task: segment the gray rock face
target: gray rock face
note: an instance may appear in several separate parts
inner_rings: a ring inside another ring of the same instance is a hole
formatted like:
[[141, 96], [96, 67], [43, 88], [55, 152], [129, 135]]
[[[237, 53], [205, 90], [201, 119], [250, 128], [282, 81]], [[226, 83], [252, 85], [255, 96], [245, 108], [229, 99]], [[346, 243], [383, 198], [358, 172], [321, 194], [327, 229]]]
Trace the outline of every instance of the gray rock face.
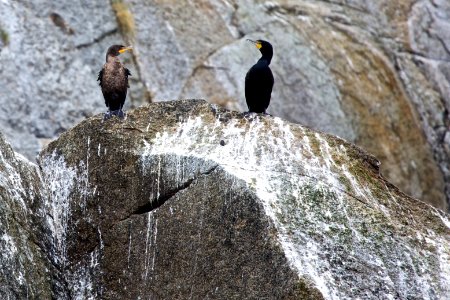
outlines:
[[380, 159], [383, 174], [407, 193], [446, 211], [450, 208], [450, 156], [448, 138], [450, 129], [450, 53], [448, 43], [450, 4], [446, 1], [381, 0], [327, 1], [280, 0], [274, 1], [226, 1], [206, 0], [191, 2], [144, 1], [136, 0], [85, 4], [41, 1], [27, 2], [5, 0], [0, 3], [0, 10], [5, 17], [0, 20], [0, 34], [9, 38], [0, 38], [0, 54], [3, 112], [0, 117], [0, 123], [16, 149], [30, 157], [34, 156], [40, 146], [82, 119], [104, 110], [103, 99], [94, 79], [104, 60], [104, 52], [111, 43], [130, 41], [136, 47], [132, 57], [124, 57], [133, 74], [132, 90], [126, 108], [138, 106], [150, 100], [155, 101], [192, 97], [204, 98], [228, 108], [242, 111], [246, 110], [243, 89], [245, 73], [258, 58], [260, 53], [244, 39], [266, 38], [274, 44], [276, 53], [271, 65], [276, 79], [270, 113], [344, 138], [363, 147]]
[[[122, 44], [123, 40], [118, 31], [114, 13], [108, 3], [93, 1], [81, 4], [76, 2], [22, 1], [0, 1], [0, 11], [3, 17], [0, 23], [0, 28], [8, 38], [8, 43], [0, 43], [1, 86], [0, 97], [2, 101], [0, 119], [2, 129], [17, 150], [32, 159], [42, 147], [49, 140], [85, 118], [106, 110], [101, 92], [96, 81], [98, 73], [104, 62], [107, 48], [113, 44]], [[128, 66], [135, 77], [139, 77], [132, 64]], [[127, 107], [134, 105], [129, 96]]]
[[[243, 94], [245, 73], [258, 58], [260, 54], [246, 42], [246, 38], [266, 38], [276, 46], [272, 67], [276, 79], [270, 113], [327, 132], [335, 134], [360, 145], [380, 158], [384, 174], [408, 193], [445, 210], [449, 207], [450, 157], [444, 138], [449, 131], [448, 100], [450, 82], [447, 73], [450, 57], [445, 37], [448, 26], [448, 1], [402, 1], [393, 3], [389, 1], [267, 1], [251, 2], [238, 1], [198, 1], [194, 4], [180, 3], [166, 4], [158, 0], [146, 5], [138, 1], [130, 1], [130, 8], [139, 25], [136, 46], [146, 53], [140, 59], [146, 70], [143, 75], [155, 99], [170, 99], [184, 97], [205, 97], [215, 103], [241, 111], [246, 110]], [[159, 28], [149, 34], [148, 28]]]
[[401, 76], [411, 100], [420, 117], [423, 130], [427, 139], [432, 148], [435, 160], [439, 163], [440, 169], [444, 176], [448, 206], [450, 210], [450, 142], [448, 138], [450, 134], [450, 53], [449, 41], [450, 17], [450, 2], [441, 0], [437, 1], [425, 1], [416, 3], [412, 6], [408, 29], [409, 37], [409, 44], [412, 53], [398, 56], [399, 66], [405, 68]]
[[0, 299], [67, 299], [68, 293], [66, 286], [55, 260], [52, 235], [50, 233], [50, 226], [47, 222], [47, 213], [49, 209], [46, 190], [43, 185], [37, 166], [29, 162], [22, 156], [13, 152], [9, 144], [5, 142], [2, 135], [0, 135], [0, 263], [1, 267], [0, 274]]
[[147, 298], [158, 299], [213, 298], [222, 299], [242, 298], [335, 299], [354, 297], [369, 299], [391, 298], [444, 299], [450, 296], [449, 221], [445, 213], [403, 194], [379, 174], [378, 161], [358, 148], [338, 138], [317, 132], [275, 117], [251, 116], [247, 118], [202, 101], [179, 101], [153, 104], [129, 112], [126, 120], [112, 119], [102, 123], [100, 115], [87, 120], [62, 135], [40, 154], [39, 163], [50, 209], [55, 254], [54, 259], [63, 271], [71, 296], [76, 299], [96, 298], [109, 299]]

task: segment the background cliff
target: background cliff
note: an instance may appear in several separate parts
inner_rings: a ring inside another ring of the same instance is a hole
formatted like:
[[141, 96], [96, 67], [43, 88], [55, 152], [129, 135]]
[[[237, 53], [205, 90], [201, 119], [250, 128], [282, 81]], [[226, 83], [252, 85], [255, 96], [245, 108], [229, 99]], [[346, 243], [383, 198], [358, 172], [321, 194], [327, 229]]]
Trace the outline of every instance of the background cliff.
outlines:
[[16, 150], [30, 158], [34, 157], [43, 144], [81, 120], [105, 109], [96, 76], [103, 63], [107, 46], [117, 42], [131, 43], [135, 48], [133, 55], [123, 57], [133, 74], [127, 108], [139, 106], [146, 102], [191, 97], [205, 98], [212, 102], [240, 111], [246, 110], [243, 94], [244, 75], [260, 54], [245, 39], [263, 38], [271, 41], [276, 49], [272, 67], [276, 81], [270, 113], [344, 138], [361, 146], [378, 157], [382, 163], [382, 172], [405, 192], [446, 210], [450, 199], [450, 136], [449, 123], [450, 95], [450, 2], [445, 0], [305, 1], [257, 1], [215, 0], [190, 2], [176, 1], [113, 0], [109, 1], [20, 1], [2, 0], [0, 4], [0, 66], [1, 104], [0, 125]]
[[112, 119], [102, 123], [102, 114], [92, 117], [64, 133], [40, 153], [37, 167], [13, 152], [7, 143], [0, 141], [0, 210], [1, 249], [0, 298], [5, 299], [253, 299], [271, 298], [284, 299], [447, 299], [450, 295], [450, 248], [448, 215], [429, 205], [405, 195], [380, 175], [377, 159], [344, 140], [272, 116], [243, 116], [203, 101], [190, 100], [152, 104], [129, 112], [126, 120]]

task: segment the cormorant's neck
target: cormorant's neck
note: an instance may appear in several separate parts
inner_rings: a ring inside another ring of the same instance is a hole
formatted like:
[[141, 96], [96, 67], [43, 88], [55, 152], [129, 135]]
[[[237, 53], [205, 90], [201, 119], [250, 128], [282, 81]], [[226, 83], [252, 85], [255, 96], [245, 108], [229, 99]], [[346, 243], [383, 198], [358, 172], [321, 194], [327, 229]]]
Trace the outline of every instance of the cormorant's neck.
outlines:
[[258, 60], [261, 61], [267, 61], [268, 66], [271, 62], [271, 60], [273, 56], [273, 52], [271, 51], [267, 52], [262, 53], [262, 57]]
[[271, 62], [272, 56], [264, 55], [257, 61], [259, 62], [263, 62], [267, 64], [268, 66]]
[[106, 57], [106, 61], [107, 63], [119, 61], [120, 62], [119, 58], [118, 57], [118, 56], [111, 55], [107, 55]]

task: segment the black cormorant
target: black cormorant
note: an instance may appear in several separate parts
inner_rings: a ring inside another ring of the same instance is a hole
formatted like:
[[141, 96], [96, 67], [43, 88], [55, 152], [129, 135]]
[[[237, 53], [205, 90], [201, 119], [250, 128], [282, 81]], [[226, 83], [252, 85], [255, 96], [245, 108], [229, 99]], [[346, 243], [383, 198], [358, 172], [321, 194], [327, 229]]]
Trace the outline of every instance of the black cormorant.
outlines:
[[122, 110], [127, 94], [128, 85], [128, 76], [132, 76], [129, 70], [123, 66], [118, 57], [122, 53], [132, 49], [121, 45], [114, 45], [108, 48], [106, 56], [106, 62], [98, 75], [98, 79], [105, 101], [105, 103], [108, 108], [108, 112], [105, 114], [104, 119], [109, 119], [113, 114], [120, 118], [124, 118], [124, 114]]
[[247, 40], [253, 43], [261, 51], [262, 56], [255, 65], [253, 65], [247, 73], [245, 79], [245, 93], [246, 101], [248, 106], [249, 112], [263, 113], [265, 114], [270, 102], [271, 94], [274, 83], [274, 78], [269, 65], [273, 56], [273, 50], [272, 46], [269, 42], [262, 40]]

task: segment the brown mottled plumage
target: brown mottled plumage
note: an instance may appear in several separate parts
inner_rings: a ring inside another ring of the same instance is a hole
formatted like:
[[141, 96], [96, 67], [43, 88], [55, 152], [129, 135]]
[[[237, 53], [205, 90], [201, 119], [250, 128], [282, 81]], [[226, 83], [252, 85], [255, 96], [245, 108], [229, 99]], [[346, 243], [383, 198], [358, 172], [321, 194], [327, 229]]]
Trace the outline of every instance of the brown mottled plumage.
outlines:
[[109, 119], [112, 115], [116, 115], [123, 119], [124, 115], [122, 109], [125, 102], [128, 86], [129, 88], [128, 78], [131, 74], [129, 70], [123, 66], [118, 57], [122, 53], [132, 49], [121, 45], [114, 45], [108, 48], [106, 56], [106, 62], [103, 67], [98, 76], [98, 80], [104, 97], [106, 106], [108, 107], [108, 111], [105, 115], [105, 119]]

